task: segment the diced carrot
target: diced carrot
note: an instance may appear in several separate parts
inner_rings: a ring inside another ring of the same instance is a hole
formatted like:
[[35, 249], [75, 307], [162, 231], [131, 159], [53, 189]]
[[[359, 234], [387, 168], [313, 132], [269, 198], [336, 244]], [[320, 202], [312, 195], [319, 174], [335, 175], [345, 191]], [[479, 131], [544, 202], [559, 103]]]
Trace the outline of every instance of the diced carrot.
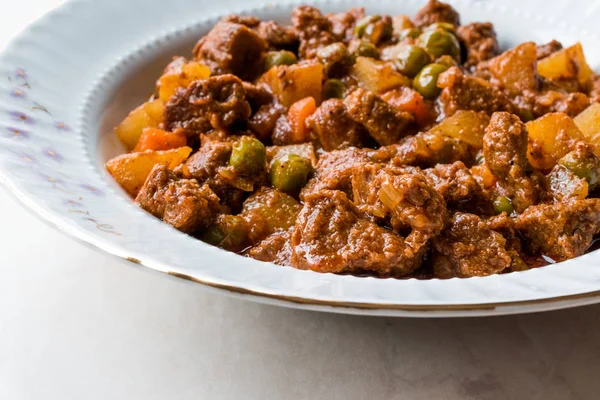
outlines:
[[384, 100], [394, 107], [399, 110], [408, 112], [415, 116], [415, 118], [419, 126], [425, 126], [432, 122], [434, 116], [432, 108], [424, 99], [420, 93], [408, 87], [397, 88], [399, 89], [390, 90], [381, 96], [383, 100]]
[[148, 150], [157, 151], [168, 150], [186, 146], [187, 142], [186, 136], [177, 132], [171, 132], [155, 128], [145, 128], [133, 152], [143, 152]]
[[292, 104], [288, 112], [288, 121], [292, 131], [293, 143], [302, 143], [308, 141], [308, 132], [305, 125], [306, 119], [316, 111], [316, 100], [312, 97], [306, 97]]

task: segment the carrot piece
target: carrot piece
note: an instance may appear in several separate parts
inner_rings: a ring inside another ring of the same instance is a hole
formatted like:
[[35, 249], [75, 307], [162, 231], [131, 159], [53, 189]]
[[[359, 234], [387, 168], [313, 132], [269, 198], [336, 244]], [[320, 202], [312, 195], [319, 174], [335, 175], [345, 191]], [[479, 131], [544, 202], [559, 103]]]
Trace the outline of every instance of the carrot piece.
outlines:
[[305, 124], [306, 119], [316, 111], [316, 100], [312, 97], [307, 97], [297, 101], [291, 105], [287, 115], [289, 124], [291, 128], [293, 141], [295, 143], [302, 143], [308, 141], [308, 133]]
[[155, 128], [145, 128], [142, 133], [138, 142], [133, 152], [143, 152], [148, 150], [157, 151], [168, 150], [186, 146], [187, 142], [187, 139], [185, 135], [175, 132], [171, 132]]
[[391, 90], [381, 96], [384, 100], [394, 107], [399, 110], [408, 112], [415, 116], [415, 118], [419, 126], [425, 126], [432, 122], [434, 117], [432, 108], [417, 91], [407, 87], [402, 87], [402, 88]]

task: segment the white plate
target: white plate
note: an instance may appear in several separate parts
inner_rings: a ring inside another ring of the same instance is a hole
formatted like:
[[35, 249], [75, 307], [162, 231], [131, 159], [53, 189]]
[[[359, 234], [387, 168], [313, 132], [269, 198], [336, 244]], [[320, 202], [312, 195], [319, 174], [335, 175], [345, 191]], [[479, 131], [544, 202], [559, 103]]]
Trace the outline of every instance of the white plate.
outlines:
[[[0, 178], [21, 202], [59, 230], [112, 254], [160, 271], [244, 296], [249, 299], [295, 307], [336, 312], [402, 316], [460, 316], [520, 313], [570, 307], [600, 301], [600, 253], [596, 252], [555, 265], [523, 272], [479, 278], [423, 281], [363, 278], [322, 274], [259, 262], [217, 249], [181, 233], [140, 210], [107, 175], [103, 167], [104, 160], [122, 151], [110, 128], [146, 98], [157, 76], [172, 55], [189, 55], [193, 45], [223, 14], [247, 12], [268, 19], [288, 20], [292, 6], [289, 1], [261, 7], [258, 0], [222, 0], [218, 2], [200, 2], [196, 0], [171, 0], [166, 4], [144, 0], [79, 1], [69, 2], [31, 26], [10, 45], [0, 58]], [[600, 65], [599, 31], [600, 7], [598, 2], [544, 1], [487, 1], [463, 0], [453, 2], [464, 22], [488, 20], [494, 22], [504, 48], [526, 40], [542, 42], [555, 38], [569, 44], [581, 39], [592, 66]], [[369, 13], [413, 14], [425, 0], [386, 0], [367, 6]], [[345, 10], [361, 2], [341, 0], [315, 3], [325, 11]]]

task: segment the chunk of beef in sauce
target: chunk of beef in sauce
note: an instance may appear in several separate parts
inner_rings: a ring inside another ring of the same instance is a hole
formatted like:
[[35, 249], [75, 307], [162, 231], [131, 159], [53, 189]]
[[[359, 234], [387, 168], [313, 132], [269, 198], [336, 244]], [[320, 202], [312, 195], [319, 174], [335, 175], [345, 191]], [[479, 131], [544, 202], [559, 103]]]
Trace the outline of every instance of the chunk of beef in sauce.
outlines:
[[468, 68], [473, 68], [482, 61], [486, 61], [498, 55], [499, 51], [499, 46], [497, 40], [496, 33], [492, 24], [488, 22], [484, 23], [472, 23], [460, 26], [457, 30], [457, 35], [460, 41], [463, 45], [466, 51], [467, 56], [464, 65]]
[[332, 32], [338, 40], [342, 41], [347, 44], [353, 39], [355, 38], [355, 29], [357, 21], [358, 21], [365, 17], [365, 12], [364, 8], [353, 8], [345, 12], [336, 13], [327, 15], [327, 19], [332, 23]]
[[493, 86], [486, 80], [473, 76], [465, 75], [458, 67], [453, 67], [441, 74], [438, 81], [438, 85], [442, 90], [439, 100], [443, 112], [446, 117], [451, 116], [459, 110], [464, 110], [483, 111], [490, 114], [497, 111], [501, 111], [516, 112], [516, 108], [505, 94]]
[[362, 124], [368, 131], [371, 136], [381, 145], [387, 145], [398, 142], [398, 140], [409, 133], [411, 125], [414, 121], [413, 116], [409, 113], [397, 110], [373, 93], [360, 88], [355, 90], [348, 96], [344, 100], [351, 118], [358, 123]]
[[455, 203], [467, 201], [481, 194], [481, 188], [478, 183], [463, 162], [459, 161], [451, 164], [439, 164], [432, 168], [423, 171], [428, 178], [432, 181], [434, 187], [443, 197], [446, 202], [451, 203]]
[[324, 153], [319, 159], [318, 163], [315, 169], [315, 173], [313, 177], [302, 190], [299, 197], [302, 201], [311, 194], [326, 189], [332, 189], [344, 191], [347, 195], [352, 196], [352, 172], [355, 165], [363, 165], [371, 160], [365, 151], [352, 147], [341, 150], [336, 150]]
[[521, 212], [537, 201], [539, 189], [534, 182], [526, 175], [529, 168], [527, 157], [528, 136], [527, 129], [517, 116], [504, 112], [498, 112], [493, 114], [483, 139], [483, 154], [485, 158], [485, 163], [494, 176], [498, 178], [500, 194], [511, 199], [513, 205], [517, 212]]
[[136, 198], [136, 202], [145, 210], [181, 231], [187, 233], [193, 233], [207, 227], [214, 219], [220, 210], [219, 199], [207, 184], [201, 185], [194, 179], [181, 179], [174, 173], [168, 170], [165, 165], [158, 165], [154, 167]]
[[460, 18], [458, 12], [452, 8], [449, 4], [444, 3], [437, 0], [429, 0], [427, 4], [418, 11], [414, 18], [414, 22], [417, 27], [425, 27], [434, 23], [442, 22], [451, 24], [456, 26], [460, 25]]
[[244, 254], [252, 258], [260, 261], [269, 262], [284, 266], [288, 266], [292, 265], [292, 255], [291, 238], [293, 230], [290, 230], [282, 232], [277, 232], [267, 237], [255, 246], [251, 247], [244, 252]]
[[245, 80], [252, 80], [263, 72], [263, 59], [268, 46], [267, 42], [258, 34], [247, 26], [243, 24], [221, 21], [205, 36], [197, 43], [194, 52], [195, 59], [208, 66], [214, 74], [234, 74]]
[[283, 26], [274, 21], [261, 21], [259, 18], [251, 16], [245, 16], [231, 15], [222, 19], [223, 22], [229, 22], [244, 25], [250, 28], [257, 33], [260, 37], [266, 41], [271, 49], [278, 49], [287, 48], [292, 49], [298, 45], [298, 38], [295, 31], [291, 27]]
[[561, 91], [553, 90], [549, 90], [540, 94], [536, 94], [529, 100], [533, 103], [531, 110], [534, 117], [539, 117], [551, 112], [562, 112], [571, 117], [575, 117], [584, 110], [591, 104], [590, 98], [583, 93], [578, 92], [574, 93], [565, 93]]
[[553, 40], [543, 45], [537, 45], [536, 50], [536, 56], [537, 60], [540, 60], [562, 49], [563, 48], [562, 44], [558, 41], [557, 40]]
[[240, 79], [233, 75], [221, 75], [193, 82], [188, 88], [178, 90], [165, 106], [165, 124], [168, 130], [173, 131], [180, 129], [190, 136], [196, 134], [205, 133], [214, 129], [231, 129], [237, 124], [245, 124], [251, 114], [250, 104], [246, 100], [246, 93]]
[[309, 117], [306, 123], [310, 130], [311, 139], [320, 145], [325, 151], [329, 151], [351, 147], [362, 147], [365, 139], [368, 135], [366, 128], [362, 125], [352, 119], [348, 111], [346, 104], [340, 99], [329, 99], [324, 102], [317, 108], [316, 112]]
[[461, 161], [467, 164], [471, 164], [474, 159], [474, 155], [469, 145], [465, 142], [455, 138], [439, 134], [427, 132], [423, 132], [416, 135], [403, 138], [399, 143], [381, 147], [374, 151], [370, 152], [370, 156], [374, 162], [389, 162], [397, 166], [408, 165], [412, 165], [422, 167], [432, 167], [438, 164], [449, 164], [457, 161]]
[[517, 217], [517, 222], [516, 226], [522, 236], [526, 239], [524, 243], [529, 251], [534, 254], [542, 254], [556, 261], [562, 261], [582, 255], [590, 245], [594, 235], [600, 233], [600, 199], [575, 199], [553, 204], [537, 205], [530, 207]]
[[300, 40], [299, 52], [299, 56], [304, 59], [310, 59], [316, 57], [317, 50], [321, 47], [334, 43], [336, 39], [333, 33], [333, 27], [331, 21], [321, 14], [321, 12], [315, 7], [304, 5], [295, 8], [292, 13], [292, 23], [297, 33]]
[[452, 218], [450, 225], [441, 235], [433, 240], [434, 253], [433, 257], [435, 277], [442, 278], [484, 276], [502, 272], [510, 267], [512, 259], [506, 248], [506, 240], [501, 234], [490, 229], [477, 215], [464, 213], [455, 213]]
[[428, 179], [418, 169], [409, 167], [403, 168], [386, 166], [380, 164], [373, 163], [353, 166], [351, 182], [354, 202], [360, 210], [376, 218], [383, 218], [386, 223], [398, 232], [417, 231], [430, 236], [438, 234], [444, 227], [448, 218], [446, 207], [443, 197], [435, 190]]
[[366, 218], [346, 196], [342, 191], [320, 191], [307, 196], [292, 235], [292, 266], [301, 269], [308, 269], [319, 272], [340, 273], [361, 273], [366, 272], [384, 277], [406, 275], [414, 271], [419, 265], [426, 248], [427, 241], [418, 232], [405, 239], [391, 230], [383, 228]]

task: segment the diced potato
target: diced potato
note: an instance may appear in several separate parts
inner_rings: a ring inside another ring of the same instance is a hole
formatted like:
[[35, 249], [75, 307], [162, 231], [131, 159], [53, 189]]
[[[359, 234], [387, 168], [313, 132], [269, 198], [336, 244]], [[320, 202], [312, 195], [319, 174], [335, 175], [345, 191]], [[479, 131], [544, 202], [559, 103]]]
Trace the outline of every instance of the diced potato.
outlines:
[[574, 45], [556, 52], [539, 61], [537, 65], [537, 70], [540, 76], [548, 79], [555, 80], [573, 78], [577, 79], [582, 88], [587, 89], [591, 87], [593, 72], [586, 60], [581, 43], [578, 42]]
[[594, 103], [574, 118], [574, 122], [583, 135], [585, 141], [594, 146], [594, 153], [598, 156], [600, 156], [600, 103]]
[[359, 87], [373, 92], [379, 94], [400, 86], [411, 86], [411, 80], [403, 75], [397, 72], [391, 64], [383, 61], [378, 61], [368, 57], [358, 57], [354, 65], [351, 70], [350, 75], [357, 80]]
[[567, 115], [563, 113], [550, 113], [526, 124], [528, 131], [529, 142], [527, 155], [530, 163], [535, 169], [545, 171], [551, 169], [559, 159], [569, 152], [578, 140], [583, 140], [583, 136], [580, 130], [571, 118]]
[[267, 147], [267, 157], [270, 165], [276, 160], [286, 155], [290, 154], [294, 154], [309, 159], [315, 168], [317, 164], [317, 159], [315, 155], [314, 147], [312, 143], [302, 143], [304, 144], [299, 144], [283, 146], [271, 146]]
[[169, 64], [164, 73], [157, 82], [157, 87], [160, 99], [163, 103], [167, 103], [170, 98], [174, 95], [178, 88], [186, 87], [194, 81], [208, 78], [211, 72], [208, 67], [195, 61], [187, 61], [184, 57], [179, 57]]
[[291, 65], [274, 66], [259, 79], [268, 85], [281, 104], [288, 107], [297, 101], [307, 97], [313, 97], [318, 105], [321, 101], [323, 76], [323, 64], [310, 62]]
[[502, 54], [489, 61], [489, 70], [493, 77], [500, 82], [505, 89], [514, 94], [519, 94], [525, 90], [536, 90], [538, 86], [536, 68], [537, 52], [535, 43], [531, 42], [525, 42], [512, 49], [508, 50]]
[[440, 134], [458, 139], [464, 141], [475, 149], [481, 149], [483, 146], [483, 137], [485, 133], [485, 129], [489, 123], [490, 117], [484, 112], [460, 110], [453, 115], [445, 119], [439, 124], [433, 127], [429, 132], [436, 134]]
[[115, 132], [128, 151], [132, 150], [137, 144], [142, 133], [145, 128], [158, 128], [164, 120], [163, 112], [164, 106], [160, 100], [155, 100], [153, 101], [147, 102], [135, 109], [115, 128]]
[[146, 179], [155, 165], [160, 164], [166, 164], [170, 170], [184, 162], [193, 150], [189, 147], [180, 147], [182, 148], [164, 151], [150, 151], [139, 153], [133, 153], [125, 154], [109, 160], [106, 164], [106, 168], [113, 177], [121, 186], [125, 190], [131, 195], [135, 197], [143, 185]]

